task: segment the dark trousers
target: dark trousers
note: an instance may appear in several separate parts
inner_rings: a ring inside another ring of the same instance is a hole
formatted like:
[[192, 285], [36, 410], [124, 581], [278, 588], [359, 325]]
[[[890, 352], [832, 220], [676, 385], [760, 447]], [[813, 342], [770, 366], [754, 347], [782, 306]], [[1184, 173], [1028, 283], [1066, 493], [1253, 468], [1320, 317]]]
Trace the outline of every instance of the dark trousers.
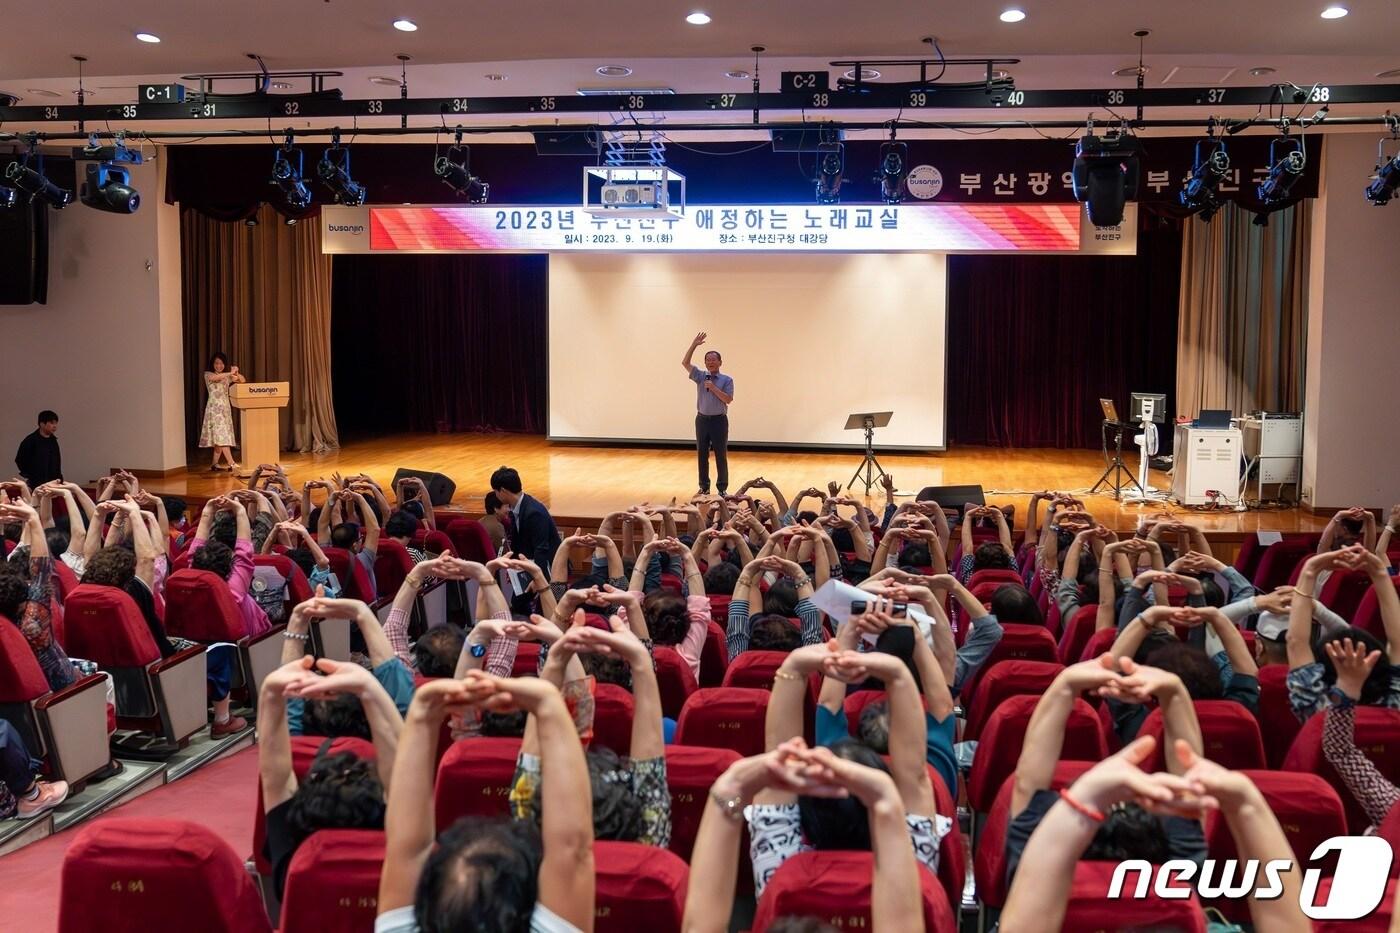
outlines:
[[722, 493], [728, 489], [727, 453], [728, 425], [727, 414], [707, 415], [697, 413], [695, 424], [699, 482], [699, 489], [708, 492], [710, 488], [709, 453], [713, 449], [715, 456], [718, 490]]
[[0, 781], [17, 797], [25, 792], [33, 782], [41, 763], [31, 757], [18, 730], [9, 721], [0, 719]]

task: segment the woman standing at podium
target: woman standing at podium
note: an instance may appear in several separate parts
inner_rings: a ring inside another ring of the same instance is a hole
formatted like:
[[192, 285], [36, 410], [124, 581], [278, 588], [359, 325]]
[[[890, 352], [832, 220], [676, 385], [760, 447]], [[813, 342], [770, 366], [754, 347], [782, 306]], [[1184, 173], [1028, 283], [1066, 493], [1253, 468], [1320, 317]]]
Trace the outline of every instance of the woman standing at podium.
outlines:
[[[216, 352], [212, 356], [204, 375], [208, 398], [199, 441], [200, 448], [214, 447], [211, 471], [237, 470], [239, 465], [232, 458], [230, 448], [236, 444], [228, 386], [247, 381], [239, 372], [237, 366], [231, 366], [224, 352]], [[221, 454], [226, 462], [227, 467], [220, 467], [219, 463]]]

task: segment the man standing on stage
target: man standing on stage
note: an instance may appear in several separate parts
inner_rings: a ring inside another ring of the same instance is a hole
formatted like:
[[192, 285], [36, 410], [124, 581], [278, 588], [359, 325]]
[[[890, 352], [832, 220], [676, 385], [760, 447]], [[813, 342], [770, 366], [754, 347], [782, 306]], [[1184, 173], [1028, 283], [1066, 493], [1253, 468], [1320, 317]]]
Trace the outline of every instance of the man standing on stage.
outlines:
[[697, 385], [697, 412], [695, 424], [700, 493], [708, 494], [710, 490], [709, 464], [708, 455], [712, 448], [715, 454], [718, 493], [726, 494], [728, 483], [727, 458], [728, 423], [727, 410], [733, 399], [734, 384], [731, 377], [720, 372], [722, 357], [718, 351], [710, 350], [704, 356], [705, 370], [694, 366], [692, 360], [694, 351], [706, 341], [707, 334], [703, 332], [696, 335], [682, 361], [682, 366]]

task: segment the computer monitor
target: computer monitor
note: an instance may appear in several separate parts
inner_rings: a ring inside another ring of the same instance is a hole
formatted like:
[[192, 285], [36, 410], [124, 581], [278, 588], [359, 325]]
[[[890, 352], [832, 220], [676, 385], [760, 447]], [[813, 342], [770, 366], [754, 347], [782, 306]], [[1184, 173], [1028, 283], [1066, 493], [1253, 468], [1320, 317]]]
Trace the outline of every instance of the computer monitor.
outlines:
[[1115, 423], [1119, 422], [1115, 401], [1108, 398], [1100, 398], [1099, 400], [1103, 413], [1105, 421]]
[[[1166, 413], [1165, 394], [1157, 393], [1132, 393], [1130, 405], [1131, 421], [1138, 423], [1146, 421], [1162, 424], [1166, 422]], [[1144, 414], [1150, 408], [1150, 417]]]
[[1194, 422], [1195, 427], [1211, 429], [1228, 429], [1231, 427], [1232, 411], [1226, 410], [1202, 409]]

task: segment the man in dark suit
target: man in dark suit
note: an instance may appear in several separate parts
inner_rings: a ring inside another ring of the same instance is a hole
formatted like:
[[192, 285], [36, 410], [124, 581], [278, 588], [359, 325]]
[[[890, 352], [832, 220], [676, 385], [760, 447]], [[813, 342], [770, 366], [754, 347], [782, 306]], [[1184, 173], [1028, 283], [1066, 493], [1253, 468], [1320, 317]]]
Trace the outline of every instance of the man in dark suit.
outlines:
[[[561, 537], [552, 516], [542, 503], [525, 493], [518, 471], [503, 465], [493, 473], [490, 479], [491, 489], [503, 504], [509, 507], [511, 524], [509, 531], [510, 548], [518, 555], [534, 561], [548, 577], [555, 553], [560, 545]], [[535, 598], [529, 593], [516, 597], [511, 606], [518, 611], [528, 611], [528, 606]], [[515, 603], [521, 603], [527, 608], [517, 608]]]

